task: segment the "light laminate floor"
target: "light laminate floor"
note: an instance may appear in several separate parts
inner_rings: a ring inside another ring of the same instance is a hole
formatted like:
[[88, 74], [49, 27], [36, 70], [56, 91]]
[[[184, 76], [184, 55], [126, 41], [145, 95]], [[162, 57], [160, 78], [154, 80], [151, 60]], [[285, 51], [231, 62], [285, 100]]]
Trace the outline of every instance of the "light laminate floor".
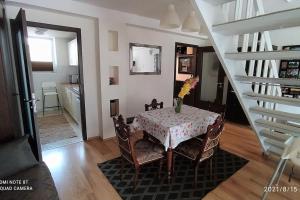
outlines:
[[[97, 166], [98, 163], [117, 157], [119, 153], [116, 140], [114, 139], [103, 141], [99, 139], [93, 139], [86, 142], [82, 142], [43, 152], [43, 158], [49, 167], [55, 182], [61, 200], [115, 200], [120, 199], [120, 197], [104, 176]], [[249, 163], [231, 177], [219, 185], [217, 188], [206, 195], [205, 200], [229, 200], [233, 199], [240, 200], [244, 199], [249, 200], [260, 199], [264, 187], [268, 181], [273, 171], [274, 162], [262, 157], [257, 139], [249, 128], [230, 123], [226, 123], [224, 132], [221, 138], [221, 148], [228, 151], [248, 159]], [[269, 199], [276, 200], [285, 200], [283, 199], [295, 200], [300, 199], [300, 182], [294, 179], [289, 184], [285, 174], [280, 181], [279, 186], [294, 186], [298, 188], [298, 192], [288, 192], [282, 193], [276, 192], [269, 195]]]

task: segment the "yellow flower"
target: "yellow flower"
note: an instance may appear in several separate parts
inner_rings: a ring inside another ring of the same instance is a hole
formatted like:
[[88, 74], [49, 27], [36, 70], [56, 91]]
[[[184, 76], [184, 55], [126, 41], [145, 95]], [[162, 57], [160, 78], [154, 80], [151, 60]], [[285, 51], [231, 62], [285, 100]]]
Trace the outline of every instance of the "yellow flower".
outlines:
[[183, 99], [185, 95], [189, 94], [190, 88], [191, 90], [191, 85], [187, 82], [186, 82], [181, 89], [181, 90], [178, 96], [179, 97]]

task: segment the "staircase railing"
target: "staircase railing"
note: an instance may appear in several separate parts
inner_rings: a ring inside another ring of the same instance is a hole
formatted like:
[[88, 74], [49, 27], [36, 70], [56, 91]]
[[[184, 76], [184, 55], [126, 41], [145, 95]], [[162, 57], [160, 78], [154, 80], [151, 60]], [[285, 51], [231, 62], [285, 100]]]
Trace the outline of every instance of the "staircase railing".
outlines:
[[[265, 31], [263, 32], [247, 33], [240, 36], [234, 36], [234, 43], [237, 50], [239, 46], [239, 42], [243, 43], [242, 44], [241, 52], [254, 52], [273, 51], [273, 47], [269, 31]], [[252, 76], [268, 78], [278, 78], [278, 74], [277, 65], [275, 60], [262, 60], [254, 61], [256, 60], [251, 60], [248, 62], [245, 61], [242, 63], [246, 71], [248, 76]], [[235, 13], [234, 20], [238, 20], [250, 18], [261, 15], [265, 14], [262, 0], [250, 0], [246, 1], [242, 0], [236, 0], [235, 9]], [[253, 83], [253, 91], [256, 93], [278, 96], [282, 95], [280, 86], [270, 85], [263, 83]], [[277, 104], [273, 103], [265, 102], [262, 101], [258, 102], [259, 106], [266, 108], [273, 109], [277, 109]], [[276, 120], [269, 117], [268, 120]], [[244, 10], [247, 13], [243, 13]], [[249, 40], [252, 39], [252, 42]]]

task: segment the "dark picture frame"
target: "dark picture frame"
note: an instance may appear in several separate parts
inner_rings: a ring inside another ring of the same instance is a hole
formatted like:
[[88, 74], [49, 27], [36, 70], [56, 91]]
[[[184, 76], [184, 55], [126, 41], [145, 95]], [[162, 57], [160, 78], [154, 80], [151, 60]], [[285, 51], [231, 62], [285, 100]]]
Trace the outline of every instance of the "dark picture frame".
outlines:
[[292, 69], [297, 68], [295, 69], [299, 68], [300, 62], [300, 61], [289, 61], [288, 64], [288, 68], [291, 68], [289, 69], [294, 68]]
[[290, 68], [288, 69], [287, 70], [286, 77], [289, 78], [298, 78], [299, 70], [298, 68]]
[[192, 58], [187, 56], [185, 57], [179, 57], [178, 60], [178, 73], [183, 74], [190, 74], [194, 73], [192, 71]]
[[[129, 43], [129, 67], [130, 75], [160, 75], [161, 73], [161, 63], [162, 51], [162, 47], [160, 46], [144, 44], [134, 43]], [[134, 52], [133, 54], [134, 47], [141, 48], [147, 48], [150, 50], [148, 51], [158, 50], [159, 53], [153, 55], [154, 70], [152, 71], [135, 71], [134, 67], [135, 68], [138, 65], [136, 61], [133, 57]]]
[[[300, 79], [300, 59], [292, 59], [290, 60], [281, 60], [279, 68], [279, 77], [282, 78]], [[282, 87], [282, 94], [284, 97], [299, 98], [299, 89], [296, 87]], [[294, 45], [290, 46], [283, 46], [282, 49], [284, 51], [288, 50], [291, 51], [300, 51], [300, 45]]]

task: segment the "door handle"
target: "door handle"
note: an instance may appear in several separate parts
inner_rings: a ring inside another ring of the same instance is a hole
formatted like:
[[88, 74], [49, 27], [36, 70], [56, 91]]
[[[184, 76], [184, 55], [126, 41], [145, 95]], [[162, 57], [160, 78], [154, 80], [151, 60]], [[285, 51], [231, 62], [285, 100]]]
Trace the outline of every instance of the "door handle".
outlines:
[[36, 98], [35, 94], [33, 92], [32, 94], [32, 98], [30, 99], [25, 99], [23, 100], [25, 103], [29, 103], [33, 104], [30, 106], [36, 114], [37, 110], [37, 106], [36, 102], [40, 101], [40, 99]]
[[28, 103], [29, 102], [37, 102], [41, 100], [39, 99], [30, 99], [28, 100], [24, 99], [24, 102]]

